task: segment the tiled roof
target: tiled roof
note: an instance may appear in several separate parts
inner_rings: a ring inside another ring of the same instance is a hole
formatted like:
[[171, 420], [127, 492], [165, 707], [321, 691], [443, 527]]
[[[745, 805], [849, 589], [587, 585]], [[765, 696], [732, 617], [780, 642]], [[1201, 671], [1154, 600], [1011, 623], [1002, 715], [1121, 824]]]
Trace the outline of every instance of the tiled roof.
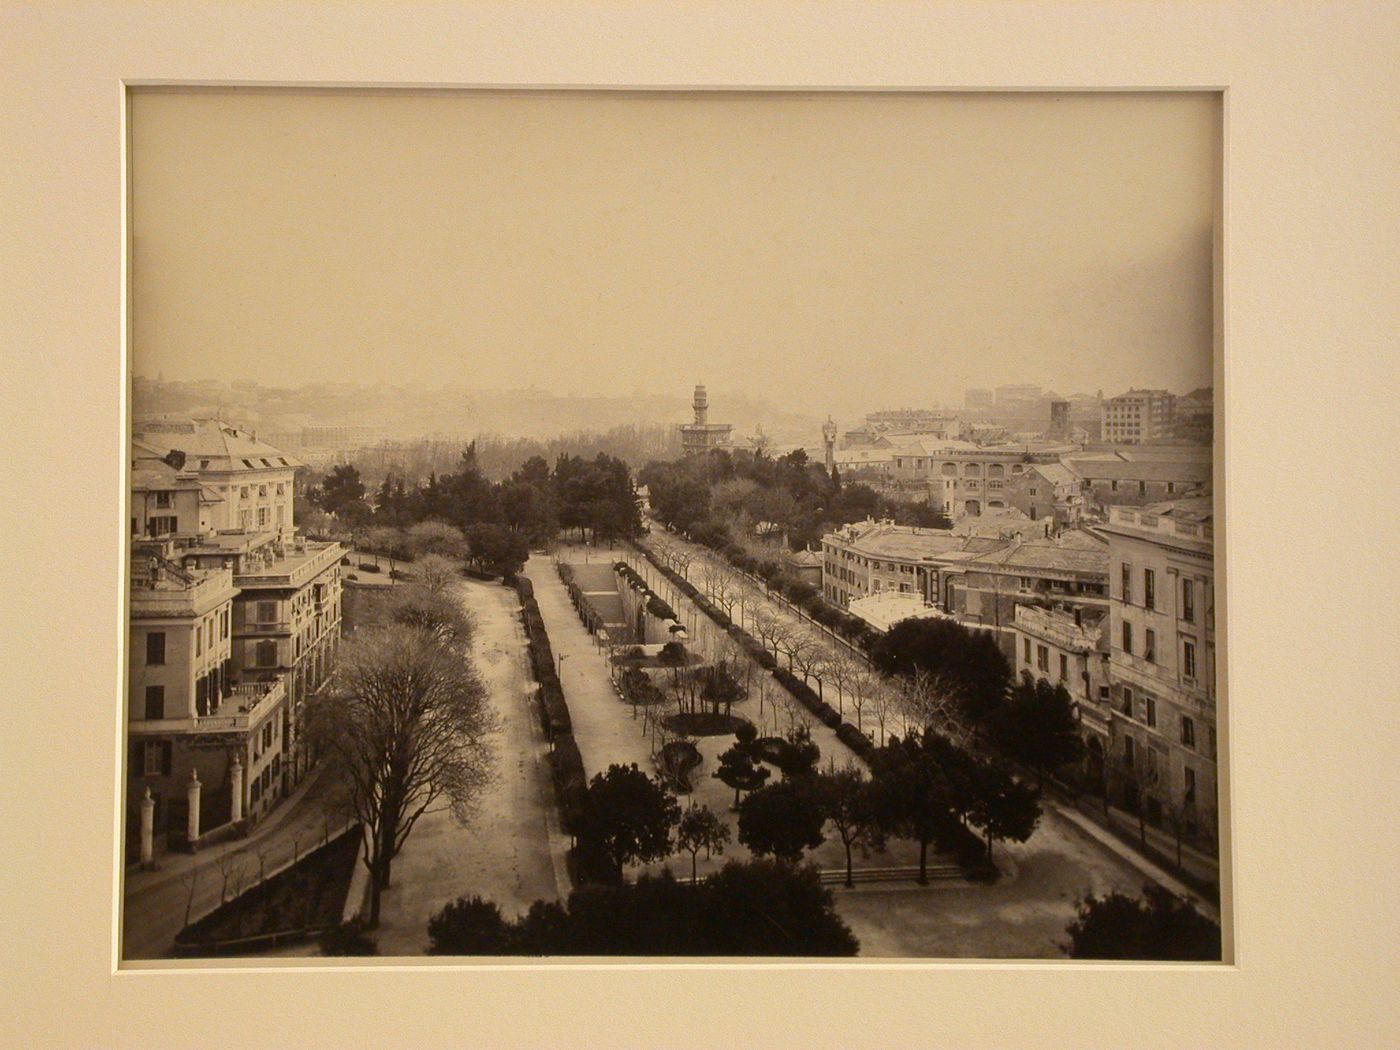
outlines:
[[1004, 544], [994, 541], [979, 540], [955, 534], [948, 530], [917, 529], [893, 525], [885, 522], [867, 522], [857, 526], [855, 539], [843, 540], [860, 551], [873, 556], [914, 560], [941, 556], [947, 552], [973, 549], [973, 545], [991, 542], [999, 546]]
[[1052, 464], [1036, 464], [1031, 467], [1029, 472], [1033, 472], [1039, 474], [1052, 484], [1057, 485], [1067, 485], [1077, 483], [1080, 476], [1064, 464], [1054, 463]]
[[216, 471], [296, 467], [300, 462], [232, 424], [218, 420], [157, 419], [134, 423], [133, 434], [137, 442], [161, 455], [173, 450], [185, 452], [189, 468]]
[[1020, 570], [1037, 570], [1106, 575], [1108, 570], [1108, 549], [1106, 543], [1098, 542], [1091, 548], [1073, 544], [1063, 544], [1048, 542], [1022, 542], [1004, 550], [986, 554], [969, 563], [970, 569], [979, 566], [994, 567], [1009, 571]]
[[130, 483], [132, 492], [163, 491], [198, 491], [202, 502], [223, 502], [223, 497], [210, 487], [202, 484], [194, 474], [177, 470], [170, 464], [137, 448], [130, 476]]
[[1205, 483], [1211, 480], [1211, 467], [1210, 463], [1181, 462], [1105, 460], [1084, 458], [1069, 459], [1070, 466], [1081, 476], [1089, 480]]

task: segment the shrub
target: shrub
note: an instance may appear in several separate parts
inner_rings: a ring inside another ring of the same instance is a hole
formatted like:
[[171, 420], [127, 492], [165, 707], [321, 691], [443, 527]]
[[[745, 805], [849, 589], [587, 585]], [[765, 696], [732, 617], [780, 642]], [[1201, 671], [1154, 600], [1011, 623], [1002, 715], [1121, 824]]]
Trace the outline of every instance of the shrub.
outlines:
[[379, 573], [381, 570], [379, 566], [373, 563], [362, 563], [359, 564], [359, 569], [364, 572], [373, 573]]
[[509, 941], [509, 928], [497, 905], [478, 896], [458, 898], [429, 919], [428, 928], [429, 942], [428, 955], [498, 955], [506, 953]]

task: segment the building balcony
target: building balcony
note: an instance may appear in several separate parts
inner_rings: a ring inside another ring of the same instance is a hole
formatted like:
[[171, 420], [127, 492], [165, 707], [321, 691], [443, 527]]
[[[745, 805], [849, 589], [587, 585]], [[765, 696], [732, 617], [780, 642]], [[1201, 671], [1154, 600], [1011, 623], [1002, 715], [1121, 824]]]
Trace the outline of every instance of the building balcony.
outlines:
[[230, 695], [221, 708], [235, 707], [233, 711], [186, 718], [130, 721], [130, 730], [133, 735], [168, 734], [246, 733], [286, 698], [284, 679], [279, 678], [271, 683], [251, 683], [234, 686]]
[[264, 634], [290, 634], [292, 627], [290, 621], [259, 621], [236, 624], [233, 632], [235, 637], [241, 637]]

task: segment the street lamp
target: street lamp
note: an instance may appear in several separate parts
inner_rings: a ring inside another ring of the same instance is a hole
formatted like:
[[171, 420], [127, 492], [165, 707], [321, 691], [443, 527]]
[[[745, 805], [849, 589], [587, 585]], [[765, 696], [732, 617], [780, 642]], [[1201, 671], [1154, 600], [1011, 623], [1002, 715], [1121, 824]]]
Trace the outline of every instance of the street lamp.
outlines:
[[562, 665], [563, 661], [569, 658], [567, 654], [556, 654], [557, 657], [556, 662], [556, 676], [562, 676]]

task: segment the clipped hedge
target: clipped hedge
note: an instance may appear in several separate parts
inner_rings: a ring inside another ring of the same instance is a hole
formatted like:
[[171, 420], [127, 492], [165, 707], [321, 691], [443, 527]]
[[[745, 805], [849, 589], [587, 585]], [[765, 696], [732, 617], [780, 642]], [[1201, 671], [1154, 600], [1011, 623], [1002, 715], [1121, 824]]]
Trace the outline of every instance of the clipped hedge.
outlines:
[[577, 743], [571, 731], [559, 734], [554, 743], [554, 750], [549, 757], [552, 780], [561, 817], [561, 823], [565, 831], [576, 836], [582, 833], [586, 826], [586, 794], [587, 786], [586, 773]]
[[533, 674], [539, 685], [538, 695], [539, 712], [542, 728], [551, 741], [555, 742], [559, 736], [572, 733], [572, 723], [555, 666], [554, 656], [543, 621], [533, 594], [533, 587], [527, 578], [517, 577], [515, 584], [522, 603], [522, 621], [526, 632]]
[[875, 743], [855, 726], [847, 722], [842, 722], [836, 729], [836, 735], [841, 742], [866, 761], [870, 761], [876, 750]]

